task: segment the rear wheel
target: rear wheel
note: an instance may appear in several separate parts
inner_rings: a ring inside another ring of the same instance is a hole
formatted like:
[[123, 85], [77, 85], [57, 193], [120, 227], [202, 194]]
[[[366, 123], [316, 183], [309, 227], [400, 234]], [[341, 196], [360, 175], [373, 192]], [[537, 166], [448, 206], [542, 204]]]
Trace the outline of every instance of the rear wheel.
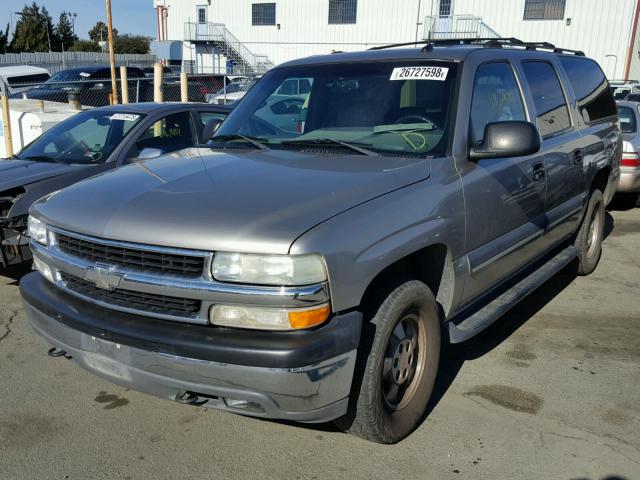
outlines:
[[605, 208], [603, 195], [600, 190], [594, 190], [591, 195], [584, 218], [577, 235], [574, 244], [577, 248], [579, 252], [578, 261], [578, 275], [588, 275], [594, 271], [599, 261], [602, 251], [602, 243], [604, 235], [605, 217]]
[[404, 283], [393, 290], [382, 303], [370, 322], [372, 328], [363, 330], [363, 341], [359, 353], [356, 377], [359, 381], [355, 382], [348, 414], [336, 422], [339, 427], [361, 438], [380, 443], [396, 443], [414, 430], [423, 416], [434, 385], [440, 355], [440, 328], [439, 313], [435, 299], [429, 288], [423, 282], [412, 280]]

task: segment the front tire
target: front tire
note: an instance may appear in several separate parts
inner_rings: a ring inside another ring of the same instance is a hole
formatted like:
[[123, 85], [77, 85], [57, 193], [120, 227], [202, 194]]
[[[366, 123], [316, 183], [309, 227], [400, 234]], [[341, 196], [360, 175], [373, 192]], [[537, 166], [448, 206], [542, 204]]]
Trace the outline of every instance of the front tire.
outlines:
[[605, 217], [605, 208], [603, 195], [600, 190], [594, 190], [591, 195], [585, 215], [575, 240], [574, 245], [579, 251], [578, 262], [578, 269], [577, 274], [583, 276], [592, 273], [595, 269], [600, 259], [602, 251], [602, 242], [604, 237]]
[[356, 376], [362, 380], [354, 383], [350, 407], [346, 416], [336, 422], [339, 427], [357, 436], [374, 442], [388, 444], [398, 442], [412, 432], [418, 425], [423, 416], [434, 386], [440, 355], [440, 316], [437, 304], [431, 290], [422, 282], [412, 279], [395, 288], [384, 300], [370, 322], [370, 328], [365, 327], [363, 334], [363, 343], [360, 348]]

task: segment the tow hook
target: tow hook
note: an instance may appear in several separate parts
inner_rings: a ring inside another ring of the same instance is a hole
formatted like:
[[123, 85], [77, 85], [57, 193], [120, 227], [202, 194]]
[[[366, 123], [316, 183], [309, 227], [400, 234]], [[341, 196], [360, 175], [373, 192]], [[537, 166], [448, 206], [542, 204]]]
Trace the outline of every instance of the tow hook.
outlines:
[[185, 391], [181, 393], [179, 391], [175, 399], [178, 403], [195, 406], [201, 406], [207, 403], [211, 398], [204, 397], [194, 392]]
[[70, 355], [64, 350], [59, 349], [55, 347], [51, 347], [47, 352], [49, 356], [54, 358], [63, 357], [69, 360], [73, 357]]

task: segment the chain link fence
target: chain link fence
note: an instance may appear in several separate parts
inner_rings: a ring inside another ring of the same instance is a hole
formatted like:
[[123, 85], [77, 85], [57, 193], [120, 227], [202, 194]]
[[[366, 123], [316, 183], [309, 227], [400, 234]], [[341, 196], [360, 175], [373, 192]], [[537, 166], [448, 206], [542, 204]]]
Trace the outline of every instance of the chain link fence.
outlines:
[[[105, 78], [92, 78], [70, 81], [57, 81], [53, 79], [42, 83], [15, 83], [11, 85], [9, 99], [29, 99], [65, 103], [69, 103], [76, 107], [97, 107], [109, 105], [112, 88], [111, 78], [105, 76]], [[189, 102], [224, 104], [237, 100], [255, 83], [256, 77], [244, 76], [231, 76], [215, 74], [199, 74], [197, 75], [187, 75], [187, 96]], [[140, 74], [127, 78], [126, 89], [129, 103], [148, 102], [154, 101], [154, 77]], [[168, 74], [163, 76], [161, 88], [163, 102], [182, 102], [180, 75]], [[123, 82], [118, 78], [116, 84], [118, 103], [123, 103]]]

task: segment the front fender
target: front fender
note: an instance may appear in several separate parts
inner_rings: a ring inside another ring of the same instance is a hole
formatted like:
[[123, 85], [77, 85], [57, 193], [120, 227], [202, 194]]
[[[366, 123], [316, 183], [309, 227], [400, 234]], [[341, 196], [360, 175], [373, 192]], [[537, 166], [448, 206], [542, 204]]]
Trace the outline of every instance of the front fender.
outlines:
[[[429, 179], [403, 188], [374, 199], [351, 209], [320, 224], [299, 237], [292, 245], [289, 253], [319, 253], [324, 256], [328, 269], [333, 311], [337, 312], [358, 307], [367, 288], [376, 276], [386, 268], [401, 259], [429, 245], [442, 244], [447, 247], [455, 267], [457, 259], [462, 257], [464, 245], [464, 210], [462, 194], [457, 183], [437, 184]], [[454, 299], [458, 299], [458, 286], [463, 283], [454, 279]]]

